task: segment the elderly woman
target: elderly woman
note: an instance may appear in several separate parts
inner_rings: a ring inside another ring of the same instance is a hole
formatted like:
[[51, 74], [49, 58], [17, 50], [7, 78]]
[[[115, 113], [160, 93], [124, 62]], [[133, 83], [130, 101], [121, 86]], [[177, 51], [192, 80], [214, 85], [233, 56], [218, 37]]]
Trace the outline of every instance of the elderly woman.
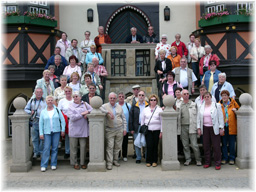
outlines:
[[146, 166], [149, 167], [152, 165], [154, 167], [158, 166], [157, 165], [158, 157], [158, 148], [159, 138], [163, 137], [162, 136], [162, 133], [160, 133], [162, 129], [162, 124], [160, 114], [161, 111], [162, 113], [162, 109], [157, 105], [158, 101], [158, 97], [154, 94], [152, 94], [149, 98], [149, 106], [144, 109], [141, 116], [141, 125], [148, 125], [148, 132], [146, 135], [147, 154], [146, 161]]
[[182, 88], [182, 85], [177, 82], [173, 79], [175, 79], [175, 73], [171, 71], [170, 70], [167, 74], [167, 80], [168, 81], [164, 82], [162, 90], [164, 94], [163, 93], [163, 98], [167, 95], [171, 95], [175, 97], [176, 97], [174, 93], [175, 89], [178, 87]]
[[[72, 92], [72, 88], [68, 86], [67, 85], [64, 89], [65, 94], [65, 98], [62, 98], [58, 103], [58, 107], [66, 116], [67, 114], [69, 105], [73, 103]], [[64, 157], [65, 159], [69, 158], [70, 154], [69, 138], [68, 133], [68, 127], [66, 127], [65, 132], [66, 133], [65, 138], [65, 153]], [[61, 146], [61, 142], [60, 140], [59, 147], [60, 148]]]
[[61, 49], [60, 55], [61, 54], [64, 58], [65, 56], [65, 55], [67, 48], [71, 47], [71, 42], [66, 38], [68, 37], [66, 33], [64, 31], [61, 36], [61, 39], [58, 40], [56, 46], [56, 47], [60, 47]]
[[40, 139], [44, 139], [44, 146], [43, 153], [41, 161], [41, 172], [45, 172], [48, 165], [50, 154], [50, 149], [51, 151], [51, 168], [52, 170], [56, 170], [57, 162], [58, 148], [58, 144], [60, 137], [65, 135], [65, 121], [63, 116], [60, 110], [54, 106], [54, 97], [52, 96], [48, 96], [47, 95], [46, 100], [47, 107], [43, 110], [42, 111], [40, 115], [39, 122]]
[[70, 65], [66, 66], [64, 70], [63, 75], [66, 75], [68, 78], [68, 82], [70, 78], [70, 77], [73, 72], [77, 72], [79, 75], [80, 77], [81, 75], [81, 67], [77, 65], [78, 61], [78, 58], [77, 60], [76, 56], [73, 55], [69, 57], [69, 61]]
[[172, 64], [172, 67], [173, 69], [177, 67], [180, 67], [180, 62], [181, 56], [177, 54], [177, 47], [173, 46], [170, 48], [170, 54], [166, 57], [171, 60]]
[[208, 92], [207, 91], [204, 95], [204, 99], [205, 101], [200, 107], [197, 114], [197, 128], [198, 134], [199, 136], [203, 135], [203, 144], [205, 160], [204, 168], [206, 168], [210, 167], [211, 163], [211, 146], [213, 149], [214, 158], [215, 164], [215, 169], [220, 171], [221, 167], [221, 159], [220, 136], [224, 134], [224, 125], [223, 116], [221, 108], [221, 105], [218, 103], [212, 102], [212, 98], [211, 100], [212, 95]]
[[[229, 165], [234, 165], [235, 161], [235, 155], [236, 153], [235, 148], [236, 144], [237, 126], [237, 120], [236, 116], [235, 111], [237, 111], [240, 107], [235, 100], [229, 97], [230, 95], [229, 91], [225, 90], [224, 89], [221, 93], [222, 99], [219, 103], [221, 104], [224, 120], [224, 125], [225, 133], [222, 137], [222, 159], [221, 164], [225, 164], [229, 160]], [[228, 156], [228, 151], [227, 144], [229, 147], [229, 154]]]
[[86, 58], [85, 62], [87, 66], [89, 64], [87, 63], [92, 63], [92, 59], [95, 57], [98, 57], [99, 61], [99, 64], [102, 65], [104, 61], [101, 55], [101, 54], [96, 52], [96, 47], [95, 45], [91, 45], [90, 48], [91, 51], [90, 52], [86, 54]]
[[[48, 70], [44, 70], [43, 73], [43, 78], [39, 79], [38, 79], [36, 84], [35, 89], [38, 87], [41, 87], [43, 91], [43, 98], [45, 98], [49, 95], [53, 95], [55, 89], [54, 84], [50, 79], [50, 73], [52, 73]], [[32, 98], [36, 98], [35, 94], [34, 92]]]
[[89, 135], [89, 126], [87, 118], [87, 114], [89, 114], [92, 110], [92, 108], [88, 103], [81, 101], [81, 96], [79, 92], [78, 91], [74, 91], [73, 93], [73, 97], [74, 101], [70, 106], [69, 104], [67, 116], [69, 117], [69, 123], [70, 155], [70, 164], [74, 166], [74, 169], [79, 170], [80, 168], [79, 163], [78, 165], [77, 155], [78, 141], [80, 145], [80, 164], [82, 169], [86, 169], [87, 168], [85, 164], [86, 146], [86, 139]]
[[234, 99], [235, 99], [235, 95], [236, 96], [232, 85], [228, 82], [226, 80], [226, 73], [222, 72], [224, 73], [219, 73], [218, 76], [218, 80], [219, 78], [218, 82], [214, 83], [214, 85], [213, 85], [211, 90], [211, 94], [215, 96], [216, 102], [219, 102], [222, 98], [220, 93], [224, 90], [228, 90], [230, 94], [230, 97]]
[[217, 65], [216, 61], [214, 60], [213, 60], [209, 62], [210, 68], [210, 70], [206, 71], [202, 79], [201, 84], [205, 84], [206, 87], [209, 92], [211, 92], [213, 84], [217, 82], [218, 82], [218, 75], [222, 72], [216, 69]]
[[195, 84], [199, 86], [200, 85], [199, 76], [199, 62], [201, 58], [205, 55], [205, 51], [203, 46], [201, 46], [201, 42], [199, 38], [196, 38], [195, 41], [195, 46], [191, 48], [190, 52], [190, 56], [192, 59], [192, 68], [195, 75], [198, 79], [195, 83]]
[[60, 82], [61, 86], [55, 89], [54, 93], [55, 101], [55, 105], [58, 106], [58, 102], [62, 99], [65, 98], [65, 92], [64, 90], [67, 85], [67, 76], [63, 75], [61, 76], [60, 77]]
[[85, 40], [82, 41], [80, 45], [80, 47], [82, 50], [82, 52], [86, 55], [89, 51], [90, 53], [90, 47], [91, 45], [95, 45], [95, 44], [94, 40], [91, 40], [90, 37], [91, 32], [89, 31], [85, 31], [84, 36], [85, 34]]
[[219, 64], [219, 59], [217, 55], [215, 54], [211, 54], [212, 50], [210, 45], [205, 45], [204, 50], [205, 48], [205, 54], [200, 60], [199, 64], [199, 68], [200, 80], [201, 80], [205, 72], [210, 69], [210, 67], [209, 62], [213, 60], [217, 61], [216, 62], [216, 65], [218, 68]]
[[79, 82], [80, 77], [78, 73], [76, 72], [74, 72], [71, 74], [70, 83], [67, 85], [72, 88], [73, 91], [79, 91], [81, 87], [81, 84]]
[[167, 44], [167, 35], [165, 34], [163, 34], [161, 38], [161, 42], [156, 45], [155, 52], [155, 59], [158, 60], [159, 56], [159, 51], [162, 49], [166, 50], [165, 51], [165, 56], [166, 58], [169, 54], [169, 53], [171, 46], [170, 44]]

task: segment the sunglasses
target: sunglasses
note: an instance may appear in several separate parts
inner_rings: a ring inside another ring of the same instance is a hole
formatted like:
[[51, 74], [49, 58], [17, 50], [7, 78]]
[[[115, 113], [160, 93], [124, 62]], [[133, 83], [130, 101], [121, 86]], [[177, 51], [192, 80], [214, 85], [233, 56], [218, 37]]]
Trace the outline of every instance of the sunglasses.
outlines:
[[143, 94], [139, 94], [139, 96], [145, 96]]
[[150, 101], [156, 101], [156, 99], [150, 99]]
[[80, 96], [75, 95], [77, 96], [73, 96], [73, 98], [76, 98]]

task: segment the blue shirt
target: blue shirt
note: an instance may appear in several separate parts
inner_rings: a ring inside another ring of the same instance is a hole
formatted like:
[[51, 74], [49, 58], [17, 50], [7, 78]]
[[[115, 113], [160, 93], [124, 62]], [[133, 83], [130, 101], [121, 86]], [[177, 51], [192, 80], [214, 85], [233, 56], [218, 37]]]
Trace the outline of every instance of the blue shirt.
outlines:
[[[51, 56], [47, 62], [46, 67], [45, 65], [45, 69], [49, 69], [47, 68], [51, 65], [55, 65], [55, 61], [54, 63], [55, 59], [54, 56], [55, 58], [55, 54], [52, 56]], [[65, 68], [67, 66], [67, 62], [65, 58], [66, 57], [64, 57], [61, 55], [60, 54], [61, 58], [61, 63]]]
[[46, 106], [46, 101], [41, 99], [39, 100], [38, 101], [35, 97], [34, 99], [31, 98], [28, 102], [24, 110], [25, 110], [26, 113], [31, 114], [31, 111], [33, 111], [37, 110], [36, 118], [39, 118], [42, 110], [46, 108], [47, 104]]
[[[126, 120], [126, 122], [129, 122], [129, 112], [131, 108], [131, 105], [128, 103], [124, 102], [124, 105], [123, 103], [122, 107]], [[126, 131], [129, 132], [129, 123], [127, 123], [127, 127]], [[128, 105], [128, 109], [127, 107]]]
[[88, 63], [92, 63], [92, 59], [95, 57], [97, 57], [99, 60], [99, 64], [102, 65], [104, 61], [100, 53], [96, 53], [96, 51], [94, 55], [92, 52], [90, 52], [86, 54], [86, 61], [85, 61], [88, 66]]

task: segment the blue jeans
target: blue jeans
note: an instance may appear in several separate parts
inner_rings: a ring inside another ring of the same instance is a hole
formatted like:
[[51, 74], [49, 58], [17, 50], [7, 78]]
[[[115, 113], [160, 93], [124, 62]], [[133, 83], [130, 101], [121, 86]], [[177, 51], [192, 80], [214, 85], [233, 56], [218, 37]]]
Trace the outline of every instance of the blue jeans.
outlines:
[[[229, 127], [226, 127], [225, 125], [225, 134], [226, 135], [222, 136], [222, 160], [227, 160], [225, 161], [231, 160], [235, 161], [235, 147], [236, 139], [236, 135], [229, 135]], [[227, 143], [229, 146], [229, 157], [228, 154], [228, 150]]]
[[31, 136], [33, 147], [33, 153], [37, 155], [42, 155], [43, 151], [43, 140], [40, 140], [39, 131], [39, 123], [38, 119], [34, 121], [31, 128]]
[[[43, 167], [47, 168], [49, 160], [50, 154], [50, 149], [52, 150], [51, 152], [51, 166], [57, 166], [57, 161], [58, 149], [58, 145], [60, 137], [60, 132], [53, 132], [50, 134], [44, 134], [44, 146], [43, 155], [41, 161], [41, 167]], [[52, 145], [52, 149], [51, 148]]]
[[[136, 157], [137, 155], [136, 160], [141, 160], [141, 148], [138, 147], [134, 145], [135, 149]], [[135, 131], [134, 134], [134, 141], [137, 137], [140, 129], [140, 126], [139, 126], [137, 134]], [[145, 149], [143, 148], [145, 151], [146, 149], [145, 154], [145, 159], [147, 157], [147, 153], [146, 146]]]
[[70, 154], [70, 148], [69, 139], [69, 135], [67, 134], [65, 134], [65, 154]]

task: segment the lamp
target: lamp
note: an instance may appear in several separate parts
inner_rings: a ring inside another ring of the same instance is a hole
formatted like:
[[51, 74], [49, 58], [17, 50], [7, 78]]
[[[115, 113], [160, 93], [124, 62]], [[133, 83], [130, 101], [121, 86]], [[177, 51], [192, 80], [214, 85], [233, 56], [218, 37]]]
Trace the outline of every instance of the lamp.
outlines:
[[88, 22], [93, 22], [93, 8], [92, 10], [91, 8], [87, 10], [87, 18]]
[[164, 9], [164, 19], [165, 21], [169, 21], [170, 19], [170, 9], [167, 5]]

